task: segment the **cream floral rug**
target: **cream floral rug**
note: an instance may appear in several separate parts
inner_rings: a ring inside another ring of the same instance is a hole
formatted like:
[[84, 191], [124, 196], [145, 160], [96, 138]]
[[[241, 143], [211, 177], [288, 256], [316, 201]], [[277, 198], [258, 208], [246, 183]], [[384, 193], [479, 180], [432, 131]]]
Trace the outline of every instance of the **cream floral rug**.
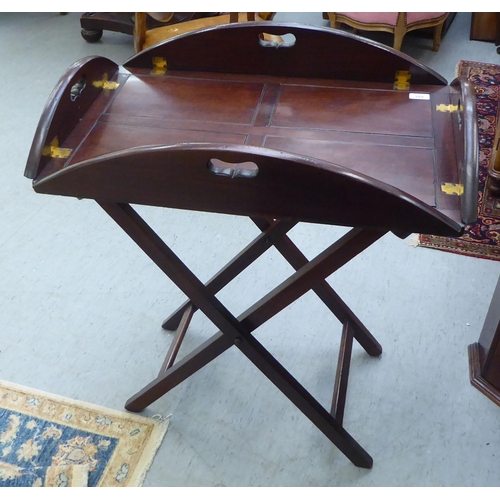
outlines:
[[142, 417], [131, 413], [117, 411], [46, 393], [11, 383], [0, 381], [0, 487], [61, 486], [140, 486], [168, 427], [168, 420]]

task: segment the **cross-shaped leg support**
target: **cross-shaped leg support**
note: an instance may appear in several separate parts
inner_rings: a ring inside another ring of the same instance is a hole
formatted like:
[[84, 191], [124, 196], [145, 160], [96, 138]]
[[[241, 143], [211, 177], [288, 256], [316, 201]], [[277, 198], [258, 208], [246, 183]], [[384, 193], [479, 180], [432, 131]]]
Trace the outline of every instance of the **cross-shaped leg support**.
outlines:
[[[129, 400], [125, 407], [131, 411], [141, 411], [164, 394], [234, 345], [251, 361], [357, 466], [371, 468], [373, 461], [363, 448], [347, 433], [342, 424], [352, 339], [356, 338], [369, 354], [375, 356], [381, 353], [381, 347], [359, 320], [324, 280], [333, 273], [384, 235], [386, 231], [354, 228], [309, 262], [285, 234], [295, 222], [254, 220], [263, 232], [251, 244], [205, 285], [198, 279], [128, 204], [112, 203], [99, 203], [103, 208], [178, 287], [189, 297], [190, 301], [164, 322], [165, 327], [178, 327], [176, 346], [170, 349], [158, 377]], [[326, 410], [250, 333], [311, 289], [315, 292], [344, 324], [344, 328], [331, 413]], [[267, 249], [274, 244], [297, 271], [280, 285], [270, 292], [237, 318], [231, 314], [214, 295]], [[199, 309], [221, 330], [178, 362], [174, 362], [176, 352], [195, 309]]]

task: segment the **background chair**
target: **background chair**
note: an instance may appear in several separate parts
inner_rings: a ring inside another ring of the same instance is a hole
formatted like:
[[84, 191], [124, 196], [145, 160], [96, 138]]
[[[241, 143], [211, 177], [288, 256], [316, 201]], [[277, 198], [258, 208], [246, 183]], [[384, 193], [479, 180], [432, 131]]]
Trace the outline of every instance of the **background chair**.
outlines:
[[379, 13], [372, 12], [368, 13], [352, 12], [329, 12], [328, 17], [330, 21], [331, 27], [339, 29], [341, 23], [345, 24], [357, 30], [383, 31], [395, 34], [393, 48], [400, 51], [403, 39], [406, 33], [413, 30], [434, 27], [433, 48], [434, 51], [438, 51], [441, 41], [443, 25], [449, 14], [446, 12], [417, 12], [413, 13], [407, 12], [391, 13], [387, 12]]
[[[86, 12], [80, 17], [81, 33], [82, 37], [89, 43], [94, 43], [99, 41], [103, 35], [103, 31], [109, 31], [133, 35], [135, 20], [135, 13], [131, 12], [117, 12], [113, 13], [105, 12]], [[147, 28], [150, 29], [164, 25], [168, 22], [170, 24], [179, 23], [193, 19], [213, 16], [218, 13], [198, 12], [192, 12], [188, 13], [178, 12], [174, 12], [167, 21], [158, 20], [147, 14]]]
[[[134, 41], [134, 48], [137, 53], [168, 38], [181, 34], [207, 27], [235, 22], [256, 21], [272, 20], [276, 13], [222, 13], [219, 15], [202, 18], [179, 23], [171, 24], [151, 29], [147, 29], [146, 22], [146, 13], [135, 13]], [[175, 13], [147, 13], [156, 20], [163, 22], [169, 22]]]

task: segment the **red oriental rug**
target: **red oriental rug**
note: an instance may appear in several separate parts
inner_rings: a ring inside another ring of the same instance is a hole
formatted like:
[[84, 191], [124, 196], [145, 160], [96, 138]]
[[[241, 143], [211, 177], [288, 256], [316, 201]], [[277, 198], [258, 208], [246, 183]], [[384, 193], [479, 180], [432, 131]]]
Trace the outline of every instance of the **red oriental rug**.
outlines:
[[495, 133], [498, 107], [500, 84], [500, 66], [478, 62], [460, 61], [456, 75], [468, 78], [475, 87], [477, 103], [477, 112], [479, 135], [479, 182], [478, 205], [478, 220], [476, 224], [467, 226], [463, 235], [457, 238], [422, 235], [418, 235], [418, 246], [426, 247], [473, 257], [495, 260], [500, 260], [500, 199], [492, 196], [487, 185], [487, 171], [491, 156]]

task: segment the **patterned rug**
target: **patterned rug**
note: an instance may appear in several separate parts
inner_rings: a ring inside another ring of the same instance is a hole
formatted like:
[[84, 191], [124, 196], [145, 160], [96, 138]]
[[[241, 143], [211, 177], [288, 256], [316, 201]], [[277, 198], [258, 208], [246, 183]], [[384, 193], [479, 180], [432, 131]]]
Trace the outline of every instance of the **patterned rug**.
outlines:
[[0, 487], [16, 486], [20, 487], [49, 486], [65, 487], [74, 486], [140, 486], [168, 427], [166, 419], [154, 419], [109, 409], [38, 391], [15, 384], [0, 381]]
[[487, 178], [487, 171], [491, 156], [494, 139], [499, 96], [500, 80], [500, 66], [477, 62], [461, 61], [457, 70], [458, 75], [469, 79], [475, 88], [477, 103], [477, 112], [479, 135], [479, 171], [478, 220], [476, 224], [467, 226], [463, 235], [457, 238], [422, 235], [418, 236], [418, 246], [426, 247], [464, 255], [493, 260], [500, 260], [500, 200], [491, 196], [486, 182]]

